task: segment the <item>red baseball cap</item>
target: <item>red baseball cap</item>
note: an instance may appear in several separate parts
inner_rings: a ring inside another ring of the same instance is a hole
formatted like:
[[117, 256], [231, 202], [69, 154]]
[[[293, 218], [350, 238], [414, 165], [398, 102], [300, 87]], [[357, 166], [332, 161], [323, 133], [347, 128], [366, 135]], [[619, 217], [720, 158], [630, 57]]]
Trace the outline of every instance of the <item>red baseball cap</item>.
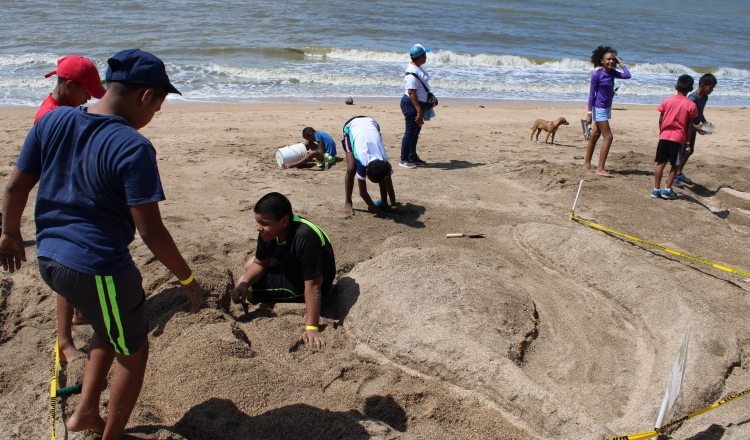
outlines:
[[60, 59], [56, 70], [45, 75], [45, 78], [55, 75], [62, 78], [80, 83], [89, 94], [95, 98], [100, 99], [103, 97], [106, 91], [102, 85], [98, 71], [95, 65], [89, 60], [81, 56], [71, 55]]

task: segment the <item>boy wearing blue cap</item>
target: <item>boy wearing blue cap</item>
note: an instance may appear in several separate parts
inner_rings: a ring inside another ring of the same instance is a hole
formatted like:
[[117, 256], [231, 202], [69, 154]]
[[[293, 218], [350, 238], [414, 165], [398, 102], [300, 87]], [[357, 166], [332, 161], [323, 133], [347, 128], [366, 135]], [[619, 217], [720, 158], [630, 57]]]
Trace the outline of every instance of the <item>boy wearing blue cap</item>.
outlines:
[[[120, 439], [140, 393], [148, 357], [148, 323], [145, 312], [146, 300], [141, 275], [134, 263], [128, 249], [136, 230], [154, 255], [178, 278], [189, 300], [191, 313], [197, 311], [202, 301], [202, 290], [161, 220], [158, 202], [165, 199], [157, 167], [154, 146], [137, 131], [149, 123], [169, 93], [179, 93], [169, 81], [163, 62], [152, 54], [135, 49], [120, 52], [108, 60], [108, 92], [90, 108], [61, 108], [45, 116], [29, 132], [4, 193], [2, 235], [0, 239], [0, 260], [5, 270], [15, 271], [26, 259], [19, 223], [30, 192], [38, 182], [35, 218], [37, 229], [37, 257], [42, 278], [56, 292], [82, 313], [91, 322], [94, 332], [90, 342], [80, 401], [75, 411], [66, 424], [70, 431], [92, 430], [102, 434], [103, 439]], [[101, 391], [115, 357], [117, 361], [110, 387], [109, 411], [106, 423], [99, 414]]]

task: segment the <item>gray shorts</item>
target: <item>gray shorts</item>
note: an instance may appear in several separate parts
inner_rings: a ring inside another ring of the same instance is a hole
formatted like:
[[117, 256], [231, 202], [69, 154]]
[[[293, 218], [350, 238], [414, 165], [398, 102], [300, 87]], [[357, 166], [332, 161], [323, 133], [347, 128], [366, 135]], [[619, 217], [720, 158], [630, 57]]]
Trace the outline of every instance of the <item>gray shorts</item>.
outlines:
[[137, 268], [125, 273], [111, 276], [86, 274], [67, 267], [49, 258], [41, 257], [38, 260], [41, 275], [46, 284], [82, 313], [90, 322], [95, 333], [118, 353], [128, 355], [137, 352], [146, 341], [148, 332], [148, 322], [145, 312], [146, 303], [141, 274]]

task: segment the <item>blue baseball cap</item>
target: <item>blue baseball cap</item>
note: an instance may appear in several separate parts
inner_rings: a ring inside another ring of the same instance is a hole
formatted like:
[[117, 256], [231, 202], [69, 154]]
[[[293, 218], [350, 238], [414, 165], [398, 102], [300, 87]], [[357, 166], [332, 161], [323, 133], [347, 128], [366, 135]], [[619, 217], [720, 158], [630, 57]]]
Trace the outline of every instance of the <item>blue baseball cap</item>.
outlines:
[[166, 72], [166, 68], [163, 62], [159, 58], [152, 54], [138, 49], [128, 49], [120, 52], [108, 59], [108, 65], [106, 73], [106, 82], [121, 81], [135, 84], [146, 85], [166, 85], [169, 93], [181, 94], [171, 83]]
[[411, 48], [409, 52], [412, 59], [421, 57], [423, 55], [427, 52], [430, 52], [430, 49], [424, 47], [420, 44], [418, 43], [411, 47]]

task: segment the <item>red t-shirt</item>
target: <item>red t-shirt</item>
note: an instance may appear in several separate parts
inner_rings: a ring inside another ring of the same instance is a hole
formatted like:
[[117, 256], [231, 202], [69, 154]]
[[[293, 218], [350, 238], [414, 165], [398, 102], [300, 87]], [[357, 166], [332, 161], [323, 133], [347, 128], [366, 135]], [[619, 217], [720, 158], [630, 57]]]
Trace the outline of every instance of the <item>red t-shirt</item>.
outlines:
[[686, 142], [686, 136], [688, 124], [692, 122], [694, 118], [698, 116], [698, 110], [695, 103], [684, 96], [678, 94], [667, 98], [658, 106], [658, 111], [663, 114], [659, 139], [672, 141], [682, 144]]
[[61, 106], [52, 96], [51, 93], [43, 102], [40, 107], [36, 115], [34, 121], [35, 125], [39, 119], [47, 113]]

